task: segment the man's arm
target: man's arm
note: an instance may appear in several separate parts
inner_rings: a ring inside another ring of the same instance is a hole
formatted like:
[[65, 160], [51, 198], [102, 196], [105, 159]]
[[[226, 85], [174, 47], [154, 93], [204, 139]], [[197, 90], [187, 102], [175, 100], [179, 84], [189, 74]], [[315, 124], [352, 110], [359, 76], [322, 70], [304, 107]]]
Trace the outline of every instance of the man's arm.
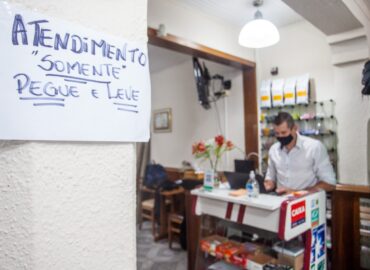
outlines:
[[270, 148], [268, 160], [267, 162], [268, 162], [267, 170], [264, 182], [264, 185], [267, 192], [272, 191], [276, 187], [276, 183], [277, 175], [276, 169], [273, 163], [273, 161], [271, 157], [272, 153], [271, 154], [272, 149]]
[[335, 185], [332, 185], [328, 183], [323, 181], [319, 181], [317, 184], [312, 187], [311, 187], [306, 190], [311, 191], [317, 191], [321, 189], [326, 191], [329, 192], [333, 191], [335, 189]]
[[[325, 190], [326, 192], [330, 192], [334, 190], [335, 188], [335, 186], [327, 183], [323, 181], [320, 181], [315, 185], [306, 189], [305, 190], [309, 192], [314, 191]], [[297, 190], [286, 188], [282, 186], [276, 189], [276, 193], [280, 194], [284, 194], [291, 193], [297, 191], [303, 191], [301, 190]], [[265, 186], [266, 188], [266, 183]]]
[[335, 189], [336, 180], [335, 178], [335, 174], [328, 155], [327, 151], [325, 147], [322, 143], [320, 143], [316, 150], [316, 153], [314, 159], [314, 170], [316, 175], [318, 179], [319, 180], [317, 184], [312, 187], [311, 187], [306, 190], [315, 190], [322, 189], [329, 192]]

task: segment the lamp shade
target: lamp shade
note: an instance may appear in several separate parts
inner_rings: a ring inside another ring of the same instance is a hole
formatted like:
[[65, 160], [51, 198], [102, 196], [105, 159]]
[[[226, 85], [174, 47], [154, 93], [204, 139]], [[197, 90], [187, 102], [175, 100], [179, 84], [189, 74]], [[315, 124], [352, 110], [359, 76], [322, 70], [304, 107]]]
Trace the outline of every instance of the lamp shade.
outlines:
[[276, 44], [280, 40], [280, 36], [278, 30], [274, 24], [267, 20], [263, 19], [254, 19], [246, 24], [241, 30], [239, 37], [239, 44], [246, 47], [253, 48], [261, 48], [270, 46]]

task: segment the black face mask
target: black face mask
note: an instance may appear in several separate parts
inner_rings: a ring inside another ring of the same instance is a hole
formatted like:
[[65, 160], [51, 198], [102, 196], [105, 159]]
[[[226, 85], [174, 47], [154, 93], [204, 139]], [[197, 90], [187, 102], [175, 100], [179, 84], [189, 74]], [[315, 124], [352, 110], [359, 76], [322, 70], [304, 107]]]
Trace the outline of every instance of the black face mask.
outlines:
[[279, 142], [280, 142], [282, 147], [287, 145], [292, 142], [293, 138], [293, 137], [291, 134], [285, 137], [276, 137]]

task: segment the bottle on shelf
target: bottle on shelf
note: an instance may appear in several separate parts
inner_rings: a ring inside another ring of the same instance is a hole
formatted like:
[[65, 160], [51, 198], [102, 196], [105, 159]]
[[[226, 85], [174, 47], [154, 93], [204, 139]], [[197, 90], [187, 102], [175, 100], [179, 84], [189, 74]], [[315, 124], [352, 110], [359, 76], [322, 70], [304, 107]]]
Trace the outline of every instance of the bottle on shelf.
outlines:
[[322, 134], [324, 130], [323, 123], [321, 119], [317, 119], [316, 124], [315, 134], [317, 135]]
[[252, 170], [249, 175], [249, 180], [248, 180], [246, 185], [247, 195], [248, 198], [257, 198], [260, 192], [259, 187], [259, 185], [256, 179], [254, 171]]

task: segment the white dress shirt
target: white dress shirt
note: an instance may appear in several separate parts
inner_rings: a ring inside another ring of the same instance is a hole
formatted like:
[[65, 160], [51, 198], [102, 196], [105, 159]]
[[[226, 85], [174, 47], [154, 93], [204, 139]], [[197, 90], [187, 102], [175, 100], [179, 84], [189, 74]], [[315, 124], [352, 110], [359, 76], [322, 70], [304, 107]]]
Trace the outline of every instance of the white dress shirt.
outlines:
[[281, 148], [280, 142], [277, 142], [271, 146], [269, 153], [268, 168], [265, 180], [271, 180], [277, 182], [277, 187], [283, 186], [290, 189], [299, 190], [305, 189], [313, 186], [320, 181], [323, 181], [334, 186], [336, 182], [334, 171], [329, 159], [327, 151], [325, 147], [320, 141], [312, 139], [308, 137], [297, 134], [297, 138], [296, 145], [288, 152], [285, 147]]

